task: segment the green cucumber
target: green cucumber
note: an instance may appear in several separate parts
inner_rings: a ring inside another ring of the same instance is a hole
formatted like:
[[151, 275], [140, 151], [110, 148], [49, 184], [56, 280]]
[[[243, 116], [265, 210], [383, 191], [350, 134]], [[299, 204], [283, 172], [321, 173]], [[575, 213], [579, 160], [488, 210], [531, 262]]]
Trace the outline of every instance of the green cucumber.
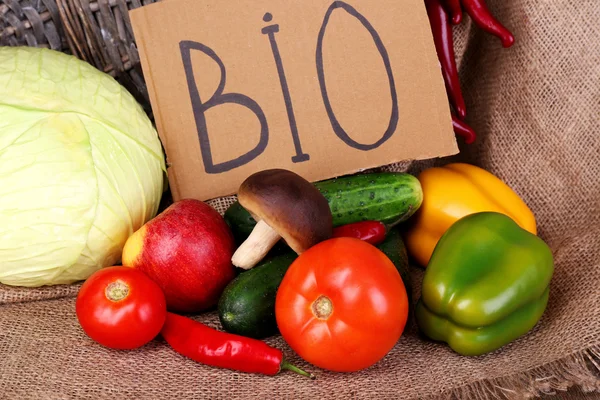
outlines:
[[[334, 227], [356, 222], [369, 220], [380, 221], [387, 225], [392, 226], [405, 221], [413, 215], [422, 204], [423, 196], [422, 190], [419, 180], [412, 175], [405, 173], [371, 173], [347, 176], [314, 183], [314, 185], [326, 198], [332, 212]], [[250, 234], [256, 223], [252, 216], [236, 201], [226, 211], [224, 217], [231, 228], [239, 244]]]
[[334, 226], [339, 226], [361, 221], [379, 221], [387, 225], [392, 226], [405, 221], [413, 215], [422, 204], [423, 194], [419, 180], [410, 174], [402, 173], [369, 173], [349, 176], [318, 182], [314, 184], [328, 201], [332, 213]]
[[[274, 335], [278, 332], [275, 315], [275, 301], [277, 291], [285, 274], [290, 266], [297, 257], [295, 253], [290, 252], [270, 257], [252, 269], [241, 273], [226, 287], [221, 296], [218, 305], [218, 314], [222, 327], [228, 332], [258, 339], [262, 339]], [[409, 310], [412, 310], [412, 304], [411, 287], [406, 250], [400, 234], [396, 229], [391, 229], [383, 243], [377, 246], [394, 264], [402, 277], [409, 299]]]
[[397, 229], [391, 229], [386, 236], [385, 240], [377, 246], [393, 263], [398, 271], [405, 285], [410, 285], [409, 272], [409, 263], [406, 248], [400, 233]]
[[224, 219], [229, 226], [238, 245], [242, 243], [250, 234], [257, 223], [247, 210], [242, 207], [240, 203], [236, 201], [228, 207], [224, 214]]
[[401, 235], [398, 229], [391, 229], [388, 233], [385, 240], [377, 246], [393, 263], [398, 271], [403, 281], [407, 294], [409, 306], [409, 320], [412, 316], [413, 307], [412, 290], [412, 286], [409, 269], [409, 262], [406, 248]]
[[226, 286], [218, 302], [218, 313], [221, 324], [227, 332], [254, 338], [261, 339], [274, 335], [278, 332], [275, 315], [275, 302], [277, 290], [287, 270], [297, 257], [296, 253], [288, 251], [287, 253], [271, 256], [252, 269], [241, 273]]

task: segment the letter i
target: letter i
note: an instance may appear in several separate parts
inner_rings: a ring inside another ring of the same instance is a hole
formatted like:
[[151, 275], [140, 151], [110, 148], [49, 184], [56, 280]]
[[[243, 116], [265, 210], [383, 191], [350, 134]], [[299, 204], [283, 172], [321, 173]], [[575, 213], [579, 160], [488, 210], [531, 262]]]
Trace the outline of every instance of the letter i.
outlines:
[[[281, 57], [275, 37], [275, 33], [279, 32], [279, 24], [273, 24], [262, 28], [262, 34], [268, 34], [275, 61], [286, 107], [287, 113], [296, 153], [296, 155], [292, 157], [292, 162], [297, 163], [309, 160], [310, 156], [302, 151], [301, 145], [289, 90]], [[262, 19], [266, 22], [270, 22], [273, 18], [272, 14], [267, 12]]]

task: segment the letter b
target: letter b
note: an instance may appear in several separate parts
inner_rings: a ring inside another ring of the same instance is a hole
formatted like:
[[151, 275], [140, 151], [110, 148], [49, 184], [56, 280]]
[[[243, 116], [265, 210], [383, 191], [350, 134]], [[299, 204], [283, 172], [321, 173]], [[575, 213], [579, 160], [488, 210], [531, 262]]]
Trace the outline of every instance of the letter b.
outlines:
[[[212, 49], [200, 43], [189, 41], [180, 41], [180, 49], [190, 95], [204, 165], [206, 173], [213, 174], [225, 172], [246, 164], [260, 155], [267, 146], [269, 137], [267, 120], [260, 106], [252, 99], [245, 95], [236, 93], [223, 93], [226, 80], [226, 70], [222, 61]], [[259, 143], [251, 150], [235, 159], [215, 164], [213, 161], [205, 114], [210, 108], [227, 103], [238, 104], [252, 111], [258, 119], [261, 127]], [[217, 63], [220, 69], [221, 77], [218, 87], [210, 99], [203, 103], [200, 97], [194, 74], [191, 58], [191, 50], [201, 51]]]

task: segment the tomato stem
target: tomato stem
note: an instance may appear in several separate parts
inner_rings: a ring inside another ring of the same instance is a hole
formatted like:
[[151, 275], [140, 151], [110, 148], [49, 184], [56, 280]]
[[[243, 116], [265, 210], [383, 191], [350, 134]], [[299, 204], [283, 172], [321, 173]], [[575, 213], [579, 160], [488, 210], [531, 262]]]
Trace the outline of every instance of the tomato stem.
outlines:
[[124, 281], [119, 280], [110, 283], [105, 290], [105, 295], [110, 301], [117, 302], [122, 300], [128, 296], [129, 292], [129, 287]]
[[331, 301], [328, 297], [322, 295], [316, 299], [312, 306], [313, 314], [319, 319], [328, 319], [333, 312], [333, 305]]
[[288, 370], [296, 373], [300, 375], [308, 377], [313, 380], [317, 378], [311, 373], [309, 373], [291, 364], [285, 360], [284, 360], [281, 365], [281, 369], [284, 370]]

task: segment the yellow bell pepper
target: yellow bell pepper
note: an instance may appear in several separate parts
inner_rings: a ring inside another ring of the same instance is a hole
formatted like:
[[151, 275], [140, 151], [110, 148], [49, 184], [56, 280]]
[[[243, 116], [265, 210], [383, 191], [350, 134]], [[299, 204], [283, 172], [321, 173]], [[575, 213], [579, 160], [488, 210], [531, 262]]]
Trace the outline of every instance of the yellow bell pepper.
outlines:
[[441, 167], [436, 167], [425, 170], [418, 176], [423, 192], [423, 202], [420, 208], [413, 217], [412, 221], [405, 234], [405, 243], [408, 251], [416, 262], [422, 266], [426, 267], [436, 245], [441, 237], [452, 224], [464, 216], [480, 212], [489, 211], [501, 213], [510, 217], [522, 228], [537, 236], [536, 222], [534, 214], [521, 198], [506, 184], [497, 177], [483, 169], [472, 165], [461, 163], [454, 163]]

